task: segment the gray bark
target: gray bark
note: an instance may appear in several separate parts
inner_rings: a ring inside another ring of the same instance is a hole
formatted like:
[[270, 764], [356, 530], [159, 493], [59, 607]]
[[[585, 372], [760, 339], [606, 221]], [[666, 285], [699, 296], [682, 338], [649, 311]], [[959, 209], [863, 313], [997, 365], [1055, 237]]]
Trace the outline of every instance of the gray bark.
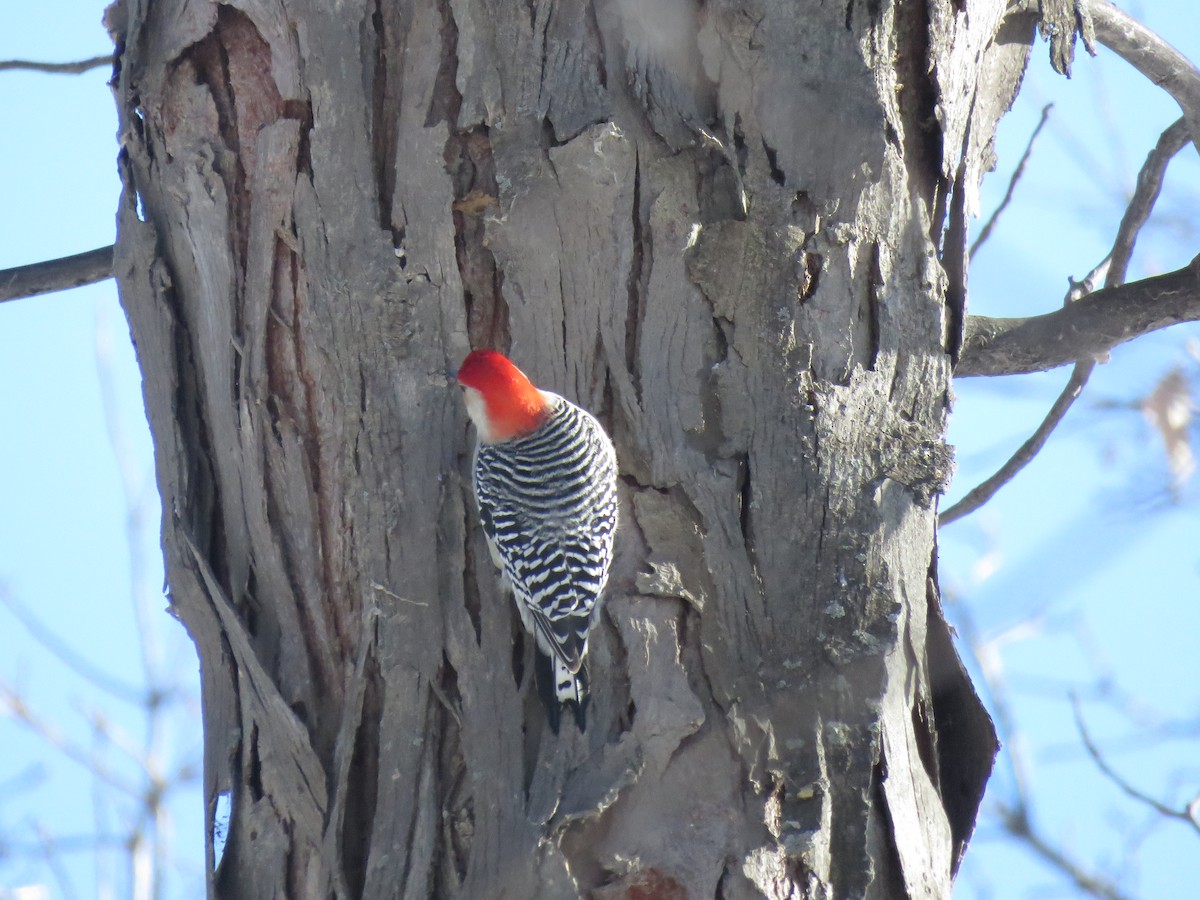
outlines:
[[[365, 3], [125, 0], [108, 15], [119, 49], [122, 195], [115, 269], [140, 358], [164, 505], [163, 536], [172, 606], [195, 640], [202, 666], [207, 811], [228, 792], [233, 814], [209, 895], [256, 897], [947, 897], [996, 750], [993, 729], [957, 659], [937, 602], [935, 503], [952, 467], [944, 432], [965, 299], [965, 222], [1028, 53], [1033, 21], [1002, 24], [1003, 0], [961, 4], [758, 2]], [[588, 731], [550, 735], [531, 689], [531, 649], [488, 561], [466, 486], [471, 436], [446, 368], [483, 345], [507, 351], [537, 382], [594, 410], [610, 427], [621, 459], [624, 525], [606, 611], [589, 653], [593, 700]]]

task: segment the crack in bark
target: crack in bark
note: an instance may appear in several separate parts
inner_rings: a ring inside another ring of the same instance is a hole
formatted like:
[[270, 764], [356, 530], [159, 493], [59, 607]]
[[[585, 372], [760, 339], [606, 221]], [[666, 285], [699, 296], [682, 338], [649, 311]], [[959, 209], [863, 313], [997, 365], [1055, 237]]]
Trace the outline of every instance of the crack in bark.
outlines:
[[[872, 771], [870, 792], [874, 808], [889, 821], [890, 827], [880, 829], [886, 845], [886, 855], [887, 865], [884, 873], [873, 872], [872, 888], [877, 888], [880, 896], [902, 897], [910, 895], [904, 876], [904, 871], [899, 848], [896, 841], [897, 827], [883, 785], [889, 775], [885, 750], [881, 743], [878, 759]], [[887, 887], [883, 887], [879, 882], [881, 875], [886, 879]]]
[[950, 356], [952, 366], [957, 364], [963, 349], [964, 331], [964, 319], [966, 312], [969, 258], [968, 249], [968, 226], [965, 195], [966, 170], [965, 165], [965, 147], [969, 144], [971, 128], [969, 124], [964, 133], [964, 154], [953, 181], [949, 201], [949, 221], [945, 230], [941, 256], [942, 265], [948, 279], [944, 299], [947, 316], [943, 340], [943, 345]]
[[503, 275], [496, 264], [494, 255], [486, 243], [485, 212], [500, 201], [489, 129], [482, 124], [472, 128], [452, 134], [447, 141], [445, 152], [446, 165], [453, 182], [455, 199], [451, 211], [454, 226], [456, 259], [463, 288], [469, 341], [472, 348], [491, 348], [507, 353], [511, 343], [508, 306], [503, 297]]
[[[352, 896], [361, 896], [366, 881], [378, 792], [380, 738], [383, 701], [378, 660], [372, 655], [363, 674], [363, 689], [358, 727], [355, 731], [350, 765], [344, 784], [346, 791], [340, 849], [343, 874]], [[370, 640], [364, 635], [361, 640]]]
[[[271, 73], [271, 48], [248, 16], [231, 6], [219, 5], [214, 29], [203, 39], [190, 47], [185, 58], [193, 60], [198, 83], [207, 88], [214, 102], [220, 135], [226, 152], [217, 156], [213, 166], [224, 180], [231, 214], [233, 218], [235, 239], [233, 246], [235, 271], [245, 271], [248, 249], [251, 201], [250, 178], [255, 169], [257, 156], [256, 137], [263, 127], [284, 117], [288, 111]], [[235, 287], [240, 294], [244, 286], [239, 282]], [[234, 309], [241, 309], [244, 304], [234, 303]]]
[[645, 234], [641, 211], [642, 179], [640, 154], [635, 150], [633, 191], [631, 217], [631, 239], [632, 249], [629, 275], [627, 281], [627, 299], [625, 325], [625, 362], [637, 400], [641, 403], [642, 395], [640, 372], [642, 367], [638, 363], [641, 320], [644, 312], [643, 304], [644, 279], [647, 274], [644, 257]]
[[778, 163], [778, 155], [776, 150], [768, 144], [764, 137], [761, 141], [768, 165], [770, 176], [773, 182], [780, 186], [785, 186], [787, 178], [784, 172], [780, 167]]
[[744, 545], [750, 559], [752, 568], [757, 572], [757, 565], [754, 558], [755, 552], [753, 532], [752, 509], [753, 496], [751, 481], [751, 470], [749, 453], [742, 453], [738, 459], [740, 482], [738, 486], [739, 510], [739, 525]]
[[867, 356], [865, 368], [869, 371], [875, 370], [880, 348], [880, 289], [884, 283], [881, 266], [881, 253], [879, 241], [871, 241], [870, 249], [865, 300], [867, 349]]
[[822, 254], [817, 252], [805, 251], [802, 255], [802, 263], [799, 282], [797, 286], [797, 302], [802, 305], [818, 292], [824, 258]]
[[[944, 191], [945, 179], [941, 177], [943, 158], [942, 134], [937, 117], [938, 91], [931, 59], [930, 20], [929, 0], [917, 0], [917, 2], [897, 4], [895, 12], [896, 45], [907, 49], [895, 59], [895, 76], [900, 86], [897, 98], [903, 125], [903, 154], [909, 176], [914, 179], [914, 185], [930, 211], [936, 207], [938, 195]], [[934, 234], [940, 230], [940, 220], [936, 219], [930, 224]]]
[[435, 81], [429, 108], [424, 125], [428, 128], [440, 121], [446, 122], [453, 130], [458, 128], [458, 119], [463, 98], [457, 87], [458, 51], [459, 32], [453, 16], [453, 10], [449, 0], [437, 0], [437, 8], [442, 20], [441, 37], [443, 44], [442, 60]]
[[[373, 47], [375, 56], [371, 94], [372, 163], [375, 177], [380, 226], [392, 233], [394, 246], [403, 246], [403, 233], [397, 234], [391, 217], [396, 175], [395, 140], [401, 98], [390, 94], [391, 81], [388, 61], [397, 56], [391, 43], [389, 23], [385, 20], [383, 0], [374, 0], [370, 18], [370, 25], [375, 38]], [[395, 15], [399, 8], [394, 4], [387, 4], [388, 11]]]
[[[293, 295], [291, 339], [296, 379], [299, 383], [302, 395], [295, 412], [302, 417], [295, 419], [296, 430], [306, 461], [311, 493], [316, 503], [317, 570], [322, 595], [331, 601], [325, 604], [298, 585], [292, 575], [303, 570], [305, 563], [294, 563], [287, 568], [295, 597], [299, 599], [297, 613], [301, 624], [305, 626], [308, 657], [314, 662], [313, 675], [319, 680], [318, 691], [336, 692], [341, 691], [333, 670], [335, 654], [322, 638], [328, 638], [332, 626], [332, 636], [343, 655], [349, 654], [352, 640], [345, 627], [344, 619], [357, 619], [357, 605], [342, 587], [342, 582], [335, 571], [330, 534], [344, 523], [340, 514], [335, 516], [333, 499], [330, 495], [332, 479], [332, 459], [323, 454], [320, 433], [320, 409], [322, 393], [308, 359], [308, 343], [302, 332], [302, 291]], [[343, 613], [325, 619], [326, 610]]]

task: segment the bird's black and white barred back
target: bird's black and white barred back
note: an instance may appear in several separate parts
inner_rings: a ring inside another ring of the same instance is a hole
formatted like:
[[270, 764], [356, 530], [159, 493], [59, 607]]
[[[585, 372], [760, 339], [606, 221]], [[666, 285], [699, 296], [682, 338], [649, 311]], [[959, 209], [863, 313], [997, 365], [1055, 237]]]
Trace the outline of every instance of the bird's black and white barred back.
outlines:
[[553, 730], [557, 733], [560, 704], [571, 704], [580, 728], [584, 728], [588, 684], [583, 664], [590, 629], [595, 622], [612, 558], [618, 511], [616, 488], [617, 460], [611, 443], [596, 418], [558, 395], [543, 391], [549, 416], [534, 432], [520, 438], [478, 445], [474, 466], [474, 486], [481, 519], [493, 557], [513, 592], [523, 623], [547, 659], [539, 659], [538, 680]]

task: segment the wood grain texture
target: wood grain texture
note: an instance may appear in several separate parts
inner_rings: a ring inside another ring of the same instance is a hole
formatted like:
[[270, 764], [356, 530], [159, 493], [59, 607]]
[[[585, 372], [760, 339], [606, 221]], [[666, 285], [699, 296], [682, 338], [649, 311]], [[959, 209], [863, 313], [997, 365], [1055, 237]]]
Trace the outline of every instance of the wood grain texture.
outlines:
[[[173, 606], [196, 642], [203, 672], [208, 817], [224, 792], [234, 798], [225, 855], [210, 879], [210, 896], [523, 897], [947, 896], [996, 750], [990, 724], [953, 652], [936, 602], [935, 505], [953, 464], [943, 437], [965, 299], [965, 214], [1024, 65], [1030, 33], [1002, 25], [1003, 3], [876, 4], [631, 2], [514, 4], [495, 0], [329, 4], [310, 0], [154, 3], [127, 0], [118, 88], [124, 185], [115, 268], [139, 352], [164, 504], [164, 545]], [[509, 352], [535, 380], [596, 412], [611, 429], [621, 462], [623, 522], [609, 600], [589, 653], [593, 699], [588, 732], [549, 733], [530, 686], [532, 651], [488, 561], [466, 480], [472, 438], [447, 370], [483, 344]]]

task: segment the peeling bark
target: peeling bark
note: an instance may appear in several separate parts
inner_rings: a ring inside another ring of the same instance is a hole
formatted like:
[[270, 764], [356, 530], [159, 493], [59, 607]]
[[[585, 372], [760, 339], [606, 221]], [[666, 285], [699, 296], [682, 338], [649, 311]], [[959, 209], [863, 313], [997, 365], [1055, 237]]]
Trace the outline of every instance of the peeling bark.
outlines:
[[[953, 464], [943, 435], [966, 294], [965, 220], [1028, 54], [1032, 23], [1003, 23], [1004, 2], [846, 3], [559, 2], [178, 2], [123, 1], [109, 13], [118, 45], [122, 194], [114, 268], [139, 353], [164, 505], [163, 540], [173, 608], [195, 640], [202, 666], [211, 896], [482, 897], [752, 897], [948, 896], [996, 750], [993, 730], [956, 658], [936, 598], [935, 505]], [[507, 350], [536, 381], [594, 410], [610, 427], [621, 459], [624, 525], [605, 614], [589, 654], [594, 695], [588, 732], [549, 733], [530, 685], [532, 648], [496, 583], [469, 500], [467, 421], [445, 372], [476, 345]], [[211, 820], [220, 795], [233, 797], [227, 844], [217, 863]]]

